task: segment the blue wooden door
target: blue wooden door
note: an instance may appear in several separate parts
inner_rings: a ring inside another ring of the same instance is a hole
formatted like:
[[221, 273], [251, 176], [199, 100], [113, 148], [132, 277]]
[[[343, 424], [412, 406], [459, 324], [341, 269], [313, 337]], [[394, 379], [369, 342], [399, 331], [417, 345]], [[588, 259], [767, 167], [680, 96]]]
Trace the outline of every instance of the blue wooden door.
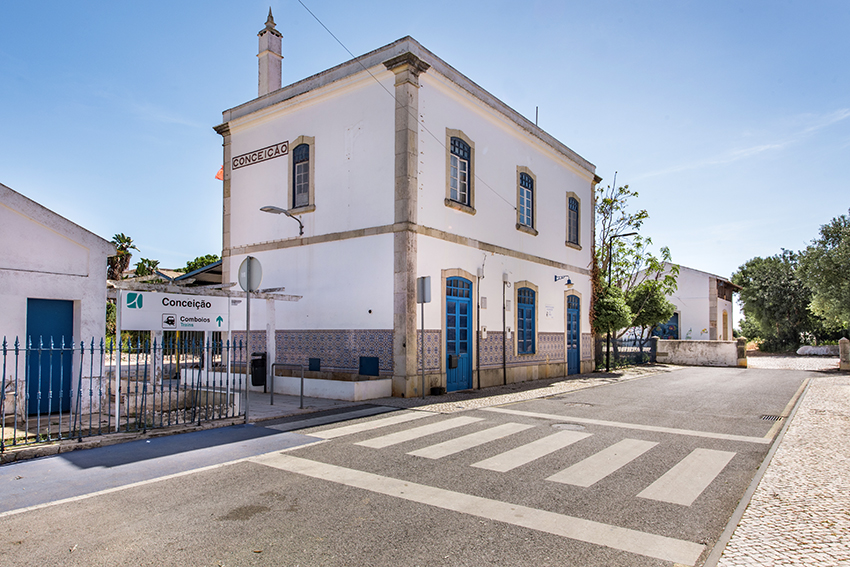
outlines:
[[567, 327], [566, 332], [567, 354], [567, 375], [580, 374], [580, 299], [576, 296], [570, 295], [567, 299]]
[[32, 414], [65, 411], [70, 410], [70, 394], [72, 377], [73, 301], [38, 299], [27, 299], [27, 340], [31, 347], [27, 356], [27, 374], [26, 383], [28, 399], [28, 413]]
[[463, 278], [454, 277], [447, 280], [446, 293], [446, 351], [447, 391], [454, 391], [472, 388], [471, 340], [472, 336], [471, 328], [472, 322], [471, 282]]

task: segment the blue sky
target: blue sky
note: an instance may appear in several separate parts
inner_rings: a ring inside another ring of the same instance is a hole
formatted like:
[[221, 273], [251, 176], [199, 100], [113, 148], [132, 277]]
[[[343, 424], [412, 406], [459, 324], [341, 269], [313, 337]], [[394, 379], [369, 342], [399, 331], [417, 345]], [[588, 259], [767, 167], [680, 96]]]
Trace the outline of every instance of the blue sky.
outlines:
[[[804, 248], [822, 225], [850, 208], [845, 171], [850, 153], [850, 2], [800, 1], [490, 2], [330, 2], [303, 0], [356, 56], [409, 35], [532, 121], [538, 106], [540, 126], [596, 165], [604, 184], [628, 184], [641, 194], [635, 205], [651, 213], [643, 232], [672, 251], [674, 262], [727, 277], [749, 258]], [[119, 231], [131, 236], [141, 250], [134, 256], [159, 259], [164, 267], [176, 267], [201, 254], [221, 252], [221, 186], [213, 177], [221, 164], [221, 138], [212, 130], [225, 110], [256, 97], [257, 38], [270, 4], [283, 37], [283, 82], [289, 84], [351, 58], [296, 0], [253, 1], [29, 2], [4, 0], [0, 4], [0, 181], [107, 239]]]

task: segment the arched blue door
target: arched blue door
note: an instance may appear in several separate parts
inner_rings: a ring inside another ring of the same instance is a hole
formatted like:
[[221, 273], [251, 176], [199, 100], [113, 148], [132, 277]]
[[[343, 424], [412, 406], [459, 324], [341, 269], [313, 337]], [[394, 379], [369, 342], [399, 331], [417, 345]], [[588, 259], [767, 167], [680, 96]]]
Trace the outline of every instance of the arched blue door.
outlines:
[[447, 278], [446, 293], [446, 351], [447, 391], [454, 391], [472, 388], [471, 342], [472, 334], [472, 318], [471, 281], [458, 277]]
[[567, 297], [567, 327], [566, 332], [567, 354], [567, 375], [580, 374], [580, 300], [577, 296], [571, 295]]

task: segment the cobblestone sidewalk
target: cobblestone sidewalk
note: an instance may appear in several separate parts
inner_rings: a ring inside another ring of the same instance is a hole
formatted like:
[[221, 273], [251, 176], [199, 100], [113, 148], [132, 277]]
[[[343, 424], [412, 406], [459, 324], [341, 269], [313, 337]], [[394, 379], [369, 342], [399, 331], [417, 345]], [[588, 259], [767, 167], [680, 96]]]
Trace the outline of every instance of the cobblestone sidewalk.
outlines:
[[778, 448], [719, 562], [718, 567], [758, 566], [815, 565], [821, 567], [850, 566], [850, 446], [850, 376], [836, 372], [814, 377]]

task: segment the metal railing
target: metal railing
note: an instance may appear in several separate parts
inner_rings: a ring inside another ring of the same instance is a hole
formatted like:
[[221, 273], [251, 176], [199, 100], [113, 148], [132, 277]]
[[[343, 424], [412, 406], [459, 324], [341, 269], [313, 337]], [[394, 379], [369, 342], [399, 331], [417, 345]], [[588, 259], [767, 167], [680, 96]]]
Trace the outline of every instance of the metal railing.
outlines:
[[145, 341], [124, 341], [118, 349], [112, 340], [69, 343], [28, 339], [24, 346], [17, 337], [11, 345], [4, 337], [2, 345], [2, 376], [0, 392], [0, 453], [9, 447], [101, 435], [113, 432], [143, 432], [149, 429], [244, 416], [243, 396], [246, 386], [246, 350], [241, 342], [183, 340]]
[[[652, 337], [646, 339], [629, 337], [612, 338], [610, 350], [610, 368], [612, 369], [656, 362], [656, 347], [657, 341]], [[596, 366], [605, 371], [607, 351], [606, 336], [599, 336], [596, 340]]]

